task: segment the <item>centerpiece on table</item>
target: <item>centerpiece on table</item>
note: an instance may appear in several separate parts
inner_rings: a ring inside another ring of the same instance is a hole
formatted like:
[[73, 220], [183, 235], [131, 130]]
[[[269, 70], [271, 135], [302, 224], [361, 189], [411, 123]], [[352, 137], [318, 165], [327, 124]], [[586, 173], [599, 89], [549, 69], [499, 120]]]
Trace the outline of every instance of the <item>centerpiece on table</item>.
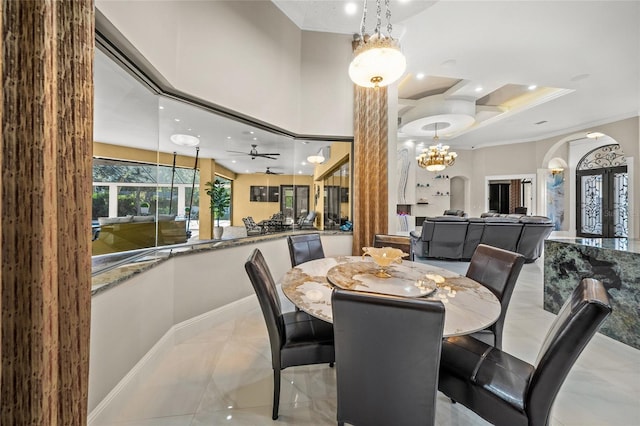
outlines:
[[364, 254], [362, 256], [363, 258], [368, 255], [372, 258], [379, 268], [375, 275], [376, 277], [383, 278], [388, 278], [392, 276], [386, 271], [392, 263], [402, 264], [402, 258], [410, 255], [397, 248], [387, 247], [378, 248], [374, 247], [363, 247]]

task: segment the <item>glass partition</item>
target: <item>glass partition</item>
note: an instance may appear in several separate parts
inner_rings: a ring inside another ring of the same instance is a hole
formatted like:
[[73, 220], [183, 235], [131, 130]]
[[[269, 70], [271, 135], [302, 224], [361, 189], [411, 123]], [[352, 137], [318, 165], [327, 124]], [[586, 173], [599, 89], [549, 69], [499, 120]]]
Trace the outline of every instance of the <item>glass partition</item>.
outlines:
[[[310, 163], [307, 159], [330, 145], [342, 143], [317, 140], [297, 140], [291, 136], [235, 120], [208, 109], [157, 94], [131, 75], [104, 53], [97, 49], [95, 61], [95, 105], [93, 190], [93, 254], [98, 255], [167, 245], [196, 243], [214, 238], [214, 223], [204, 183], [222, 179], [230, 196], [230, 204], [219, 223], [224, 229], [221, 239], [241, 238], [257, 233], [292, 232], [301, 228], [336, 229], [342, 219], [350, 214], [348, 184], [344, 184], [345, 172], [339, 167], [331, 188], [331, 210], [323, 213], [333, 221], [323, 220], [315, 189], [322, 183], [322, 178], [315, 178], [319, 168], [334, 167], [335, 160], [328, 155], [323, 164]], [[317, 218], [310, 223], [304, 220], [316, 210]], [[342, 142], [349, 147], [336, 152], [350, 152], [351, 142]], [[344, 161], [344, 154], [339, 161], [348, 166], [350, 155]], [[251, 229], [245, 224], [252, 221], [257, 227]]]

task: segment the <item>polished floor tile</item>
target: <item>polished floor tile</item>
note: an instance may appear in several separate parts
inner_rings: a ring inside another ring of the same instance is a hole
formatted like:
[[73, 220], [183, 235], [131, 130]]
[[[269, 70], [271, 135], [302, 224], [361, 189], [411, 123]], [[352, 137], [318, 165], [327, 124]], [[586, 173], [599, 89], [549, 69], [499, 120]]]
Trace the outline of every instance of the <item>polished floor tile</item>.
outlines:
[[[271, 425], [272, 375], [268, 335], [260, 310], [257, 304], [247, 313], [239, 313], [220, 321], [218, 325], [176, 344], [161, 357], [151, 372], [137, 377], [126, 386], [92, 422], [91, 426], [190, 426], [226, 424], [235, 425]], [[558, 395], [552, 413], [551, 426], [630, 426], [640, 424], [640, 352], [604, 336], [597, 334], [573, 367]], [[336, 408], [335, 370], [324, 365], [289, 368], [283, 371], [279, 425], [334, 425]], [[524, 266], [513, 294], [506, 320], [503, 343], [504, 349], [533, 364], [541, 343], [555, 315], [542, 310], [542, 260]], [[452, 404], [443, 394], [438, 394], [436, 422], [440, 426], [489, 424], [459, 404]], [[459, 262], [428, 262], [464, 274], [469, 263]], [[292, 310], [294, 305], [283, 299], [283, 309]]]

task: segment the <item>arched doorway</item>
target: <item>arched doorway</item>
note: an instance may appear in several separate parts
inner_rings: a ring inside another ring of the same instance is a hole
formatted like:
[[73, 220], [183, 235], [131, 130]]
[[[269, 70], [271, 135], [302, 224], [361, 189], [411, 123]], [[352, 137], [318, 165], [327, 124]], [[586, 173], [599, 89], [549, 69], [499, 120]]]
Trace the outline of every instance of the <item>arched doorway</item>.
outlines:
[[607, 238], [628, 237], [628, 186], [629, 182], [628, 178], [626, 160], [618, 144], [610, 144], [595, 149], [586, 154], [579, 162], [576, 168], [576, 213], [577, 235], [581, 237]]

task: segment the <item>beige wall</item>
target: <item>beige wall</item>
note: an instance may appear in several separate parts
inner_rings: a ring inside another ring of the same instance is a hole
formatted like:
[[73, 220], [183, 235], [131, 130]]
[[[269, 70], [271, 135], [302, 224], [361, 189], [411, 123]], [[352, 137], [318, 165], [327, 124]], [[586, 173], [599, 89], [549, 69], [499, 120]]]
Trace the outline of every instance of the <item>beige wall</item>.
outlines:
[[[459, 156], [454, 166], [450, 168], [450, 176], [464, 176], [469, 179], [470, 199], [467, 209], [470, 216], [477, 216], [485, 210], [485, 200], [486, 194], [485, 177], [495, 175], [530, 174], [544, 173], [548, 167], [548, 161], [555, 157], [563, 158], [568, 164], [568, 144], [570, 140], [582, 137], [588, 132], [599, 131], [609, 136], [619, 143], [626, 156], [633, 157], [632, 203], [634, 211], [631, 218], [634, 238], [638, 238], [640, 227], [640, 121], [638, 117], [628, 119], [591, 127], [538, 141], [482, 148], [469, 151], [458, 151]], [[567, 176], [565, 183], [565, 214], [575, 216], [575, 209], [571, 201], [571, 181]], [[545, 191], [544, 181], [538, 180], [536, 191]], [[566, 220], [565, 231], [573, 231], [568, 224], [575, 222]], [[538, 213], [544, 213], [546, 207], [538, 205]], [[565, 172], [574, 174], [575, 170], [570, 170]]]
[[324, 33], [320, 32], [302, 31], [302, 45], [301, 68], [300, 129], [302, 133], [314, 135], [330, 134], [344, 136], [353, 136], [353, 84], [347, 75], [348, 66], [352, 58], [351, 35]]
[[295, 175], [276, 175], [254, 174], [238, 174], [233, 184], [233, 202], [232, 225], [237, 226], [243, 226], [242, 217], [252, 216], [256, 222], [269, 218], [275, 213], [281, 211], [279, 202], [255, 202], [249, 201], [250, 197], [250, 186], [306, 185], [310, 187], [310, 192], [309, 206], [313, 209], [313, 179], [311, 176]]
[[350, 59], [350, 36], [323, 33], [303, 32], [294, 24], [270, 1], [124, 1], [98, 0], [95, 5], [105, 16], [175, 88], [197, 97], [298, 134], [331, 135], [352, 136], [352, 86], [346, 72]]

